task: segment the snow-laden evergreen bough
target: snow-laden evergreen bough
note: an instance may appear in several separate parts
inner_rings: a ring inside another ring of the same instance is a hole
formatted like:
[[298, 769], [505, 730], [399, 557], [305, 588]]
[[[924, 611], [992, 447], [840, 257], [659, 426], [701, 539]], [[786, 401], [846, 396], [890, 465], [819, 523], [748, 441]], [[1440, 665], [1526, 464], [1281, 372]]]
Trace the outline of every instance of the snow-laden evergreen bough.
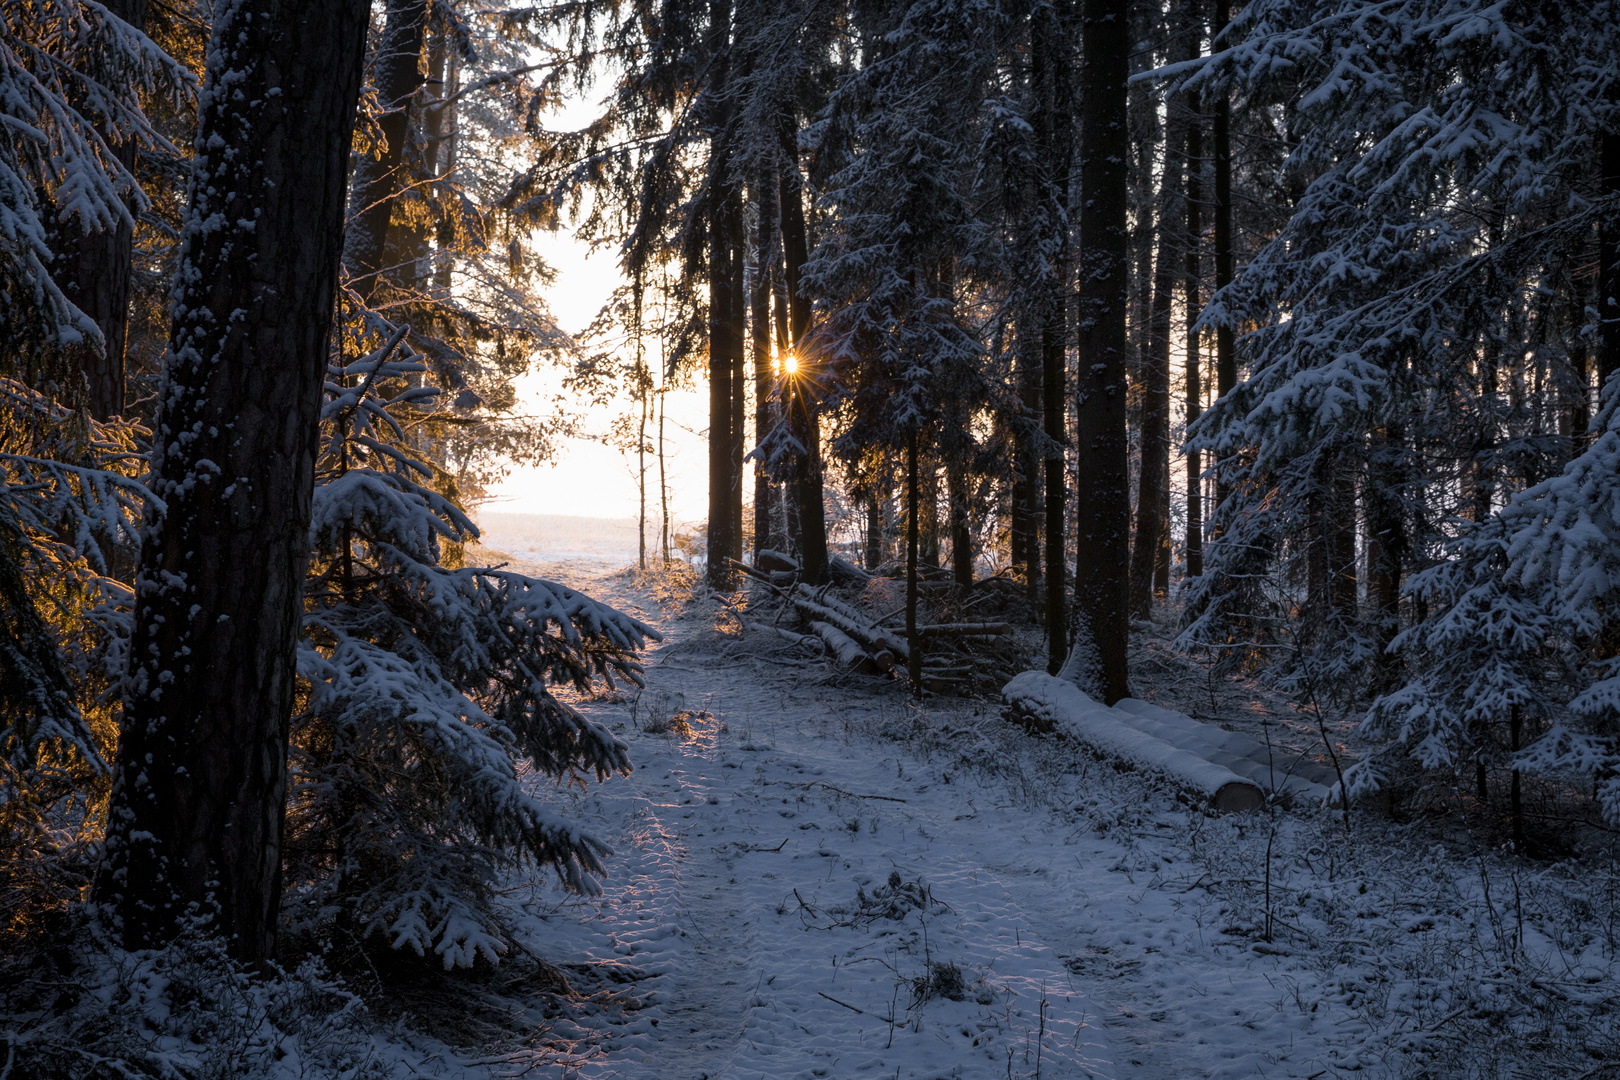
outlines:
[[108, 145], [112, 141], [134, 141], [178, 153], [151, 125], [141, 108], [141, 94], [167, 93], [175, 97], [195, 91], [196, 78], [139, 31], [108, 13], [100, 4], [69, 0], [3, 0], [0, 4], [0, 319], [15, 359], [23, 359], [31, 383], [44, 375], [70, 401], [79, 395], [73, 372], [36, 370], [38, 359], [61, 347], [86, 341], [99, 345], [101, 334], [94, 321], [72, 304], [52, 276], [59, 232], [69, 222], [88, 233], [112, 228], [147, 208], [147, 197]]
[[[1275, 116], [1290, 151], [1283, 174], [1300, 191], [1289, 218], [1204, 311], [1201, 324], [1253, 328], [1238, 344], [1247, 376], [1189, 431], [1189, 445], [1213, 452], [1231, 492], [1212, 524], [1205, 574], [1190, 585], [1188, 641], [1259, 659], [1287, 655], [1296, 686], [1332, 681], [1343, 690], [1390, 689], [1404, 681], [1394, 641], [1404, 617], [1423, 614], [1420, 597], [1451, 570], [1424, 571], [1458, 553], [1450, 545], [1523, 489], [1559, 470], [1572, 451], [1571, 430], [1585, 426], [1593, 323], [1589, 259], [1620, 208], [1620, 199], [1600, 182], [1599, 142], [1614, 123], [1620, 32], [1614, 5], [1485, 4], [1472, 0], [1416, 0], [1379, 4], [1263, 0], [1246, 6], [1208, 58], [1160, 70], [1179, 87], [1236, 96], [1245, 113]], [[1355, 597], [1358, 529], [1366, 556], [1365, 607]], [[1416, 572], [1411, 590], [1401, 592], [1401, 575]]]
[[[1517, 494], [1487, 522], [1468, 529], [1448, 545], [1448, 559], [1413, 578], [1407, 589], [1433, 603], [1436, 613], [1396, 638], [1395, 647], [1409, 656], [1420, 675], [1374, 703], [1361, 730], [1381, 742], [1378, 750], [1346, 772], [1351, 796], [1379, 789], [1407, 756], [1429, 770], [1455, 771], [1470, 760], [1494, 754], [1519, 773], [1580, 775], [1590, 783], [1605, 821], [1620, 825], [1620, 660], [1615, 657], [1615, 607], [1620, 598], [1620, 380], [1610, 378], [1588, 447], [1555, 476]], [[1514, 714], [1537, 736], [1506, 754], [1487, 732]]]
[[446, 478], [413, 447], [409, 425], [438, 391], [421, 385], [422, 357], [400, 349], [404, 332], [378, 323], [377, 348], [330, 370], [323, 416], [323, 443], [311, 527], [312, 560], [298, 667], [303, 687], [294, 726], [286, 913], [295, 932], [320, 938], [338, 925], [362, 937], [381, 933], [394, 948], [436, 954], [447, 968], [498, 959], [508, 945], [491, 900], [500, 870], [521, 859], [555, 870], [568, 889], [594, 894], [608, 848], [561, 817], [530, 789], [541, 778], [580, 782], [631, 769], [626, 745], [553, 694], [555, 685], [589, 693], [597, 682], [643, 682], [636, 651], [655, 633], [643, 624], [564, 586], [499, 569], [459, 566], [459, 547], [478, 531], [444, 491]]

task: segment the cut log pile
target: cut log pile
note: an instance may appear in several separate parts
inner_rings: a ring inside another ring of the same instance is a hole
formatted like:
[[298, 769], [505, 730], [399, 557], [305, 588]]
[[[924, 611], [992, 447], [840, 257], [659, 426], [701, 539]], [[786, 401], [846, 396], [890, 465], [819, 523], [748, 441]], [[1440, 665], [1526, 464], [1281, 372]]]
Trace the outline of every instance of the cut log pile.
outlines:
[[[760, 553], [753, 566], [732, 560], [732, 567], [768, 589], [757, 591], [746, 612], [732, 608], [732, 614], [747, 627], [768, 627], [784, 639], [832, 659], [843, 672], [874, 677], [905, 678], [912, 647], [903, 626], [897, 625], [904, 610], [875, 617], [837, 595], [836, 588], [861, 588], [877, 576], [838, 558], [831, 559], [833, 583], [816, 589], [799, 581], [798, 564], [790, 557], [768, 549]], [[923, 686], [933, 692], [970, 692], [976, 688], [995, 688], [1005, 683], [1022, 664], [1009, 640], [1011, 625], [1004, 620], [933, 622], [916, 627], [923, 659]]]

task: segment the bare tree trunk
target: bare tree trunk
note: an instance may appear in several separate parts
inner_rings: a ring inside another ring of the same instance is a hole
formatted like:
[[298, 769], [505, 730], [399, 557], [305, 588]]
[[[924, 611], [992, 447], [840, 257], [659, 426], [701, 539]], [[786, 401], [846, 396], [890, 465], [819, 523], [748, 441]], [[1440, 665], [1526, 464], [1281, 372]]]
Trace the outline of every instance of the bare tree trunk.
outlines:
[[[1599, 273], [1597, 305], [1599, 324], [1597, 364], [1599, 394], [1610, 375], [1620, 368], [1620, 219], [1611, 214], [1604, 218], [1599, 235]], [[1611, 119], [1611, 127], [1602, 132], [1599, 139], [1600, 169], [1600, 195], [1611, 198], [1620, 194], [1620, 131], [1614, 128], [1620, 121]], [[1610, 95], [1620, 96], [1620, 89], [1614, 89]]]
[[922, 672], [923, 646], [917, 623], [918, 593], [919, 522], [919, 436], [914, 431], [908, 438], [906, 491], [907, 505], [906, 605], [905, 613], [908, 651], [908, 675], [912, 694], [918, 697], [922, 696]]
[[1126, 223], [1128, 135], [1126, 111], [1129, 4], [1124, 0], [1083, 0], [1083, 45], [1080, 131], [1082, 208], [1080, 218], [1079, 363], [1077, 414], [1079, 499], [1075, 597], [1077, 616], [1087, 625], [1097, 653], [1100, 688], [1108, 705], [1128, 695], [1126, 594], [1129, 554], [1129, 502], [1125, 428], [1127, 267], [1129, 236]]
[[349, 268], [354, 287], [363, 300], [369, 302], [381, 280], [395, 201], [409, 180], [405, 158], [410, 102], [424, 81], [419, 67], [425, 42], [428, 0], [388, 0], [385, 27], [378, 51], [374, 81], [385, 110], [379, 124], [386, 142], [380, 159], [362, 158], [355, 167], [355, 221], [348, 243]]
[[875, 491], [866, 496], [866, 514], [867, 522], [865, 556], [865, 568], [870, 571], [875, 571], [882, 561], [884, 549], [884, 519], [882, 503]]
[[[1201, 119], [1196, 112], [1197, 99], [1189, 94], [1186, 106], [1190, 114], [1187, 129], [1186, 192], [1186, 258], [1185, 279], [1186, 327], [1185, 394], [1186, 424], [1189, 429], [1201, 415], [1203, 394], [1200, 333], [1193, 328], [1201, 311], [1202, 168], [1203, 160]], [[1187, 452], [1186, 537], [1186, 576], [1197, 577], [1202, 575], [1203, 504], [1202, 495], [1202, 456], [1200, 451], [1190, 448]], [[1201, 37], [1202, 19], [1196, 0], [1190, 0], [1190, 32]], [[1193, 47], [1195, 54], [1200, 47], [1195, 40]]]
[[730, 202], [730, 237], [732, 246], [731, 305], [731, 339], [728, 345], [732, 366], [731, 377], [732, 392], [730, 446], [731, 558], [741, 561], [744, 542], [744, 489], [747, 418], [747, 304], [745, 273], [746, 247], [744, 234], [741, 193], [734, 190]]
[[665, 447], [665, 424], [667, 387], [660, 386], [658, 394], [658, 446], [657, 450], [662, 518], [661, 545], [665, 566], [669, 564], [671, 557], [669, 500], [667, 477]]
[[781, 195], [781, 215], [786, 290], [791, 300], [790, 312], [792, 349], [799, 362], [799, 386], [793, 397], [800, 410], [795, 434], [805, 449], [795, 477], [796, 505], [799, 521], [801, 566], [806, 582], [822, 585], [827, 579], [827, 543], [818, 411], [815, 401], [805, 391], [813, 386], [814, 359], [807, 354], [812, 302], [802, 288], [802, 268], [808, 260], [808, 243], [802, 181], [798, 164], [797, 125], [791, 112], [783, 111], [779, 134], [783, 156]]
[[1068, 442], [1065, 426], [1065, 348], [1068, 330], [1066, 295], [1069, 253], [1068, 241], [1067, 190], [1073, 150], [1069, 113], [1073, 94], [1069, 46], [1072, 9], [1068, 0], [1042, 10], [1032, 31], [1032, 76], [1040, 105], [1035, 124], [1042, 169], [1041, 184], [1042, 217], [1049, 234], [1042, 238], [1049, 247], [1042, 280], [1036, 285], [1042, 292], [1038, 321], [1040, 330], [1042, 422], [1045, 439], [1044, 472], [1045, 604], [1044, 620], [1048, 644], [1048, 671], [1058, 671], [1067, 650], [1064, 447]]
[[1027, 589], [1032, 603], [1038, 592], [1040, 575], [1039, 516], [1042, 459], [1037, 457], [1031, 445], [1032, 437], [1027, 427], [1041, 411], [1041, 378], [1044, 360], [1037, 355], [1039, 336], [1036, 326], [1019, 325], [1017, 375], [1022, 416], [1014, 436], [1017, 453], [1016, 473], [1011, 495], [1010, 542], [1012, 563], [1024, 570]]
[[[1213, 134], [1215, 265], [1215, 287], [1218, 292], [1233, 280], [1233, 256], [1230, 128], [1231, 111], [1229, 95], [1223, 92], [1215, 102]], [[1234, 334], [1231, 326], [1224, 322], [1216, 328], [1216, 397], [1225, 396], [1236, 384], [1236, 368]], [[1229, 0], [1215, 0], [1214, 34], [1218, 37], [1229, 22]], [[1218, 510], [1225, 502], [1231, 489], [1217, 463], [1215, 501]]]
[[733, 551], [732, 379], [735, 365], [731, 353], [733, 338], [733, 254], [729, 138], [731, 107], [723, 101], [727, 89], [731, 7], [730, 0], [709, 0], [711, 73], [707, 92], [711, 100], [709, 162], [708, 244], [709, 356], [710, 421], [708, 439], [709, 486], [706, 549], [706, 579], [716, 589], [728, 587], [732, 576], [726, 564]]
[[362, 70], [369, 5], [358, 0], [249, 0], [222, 7], [213, 31], [181, 250], [168, 363], [154, 441], [152, 487], [167, 509], [151, 509], [145, 525], [124, 709], [98, 898], [112, 905], [129, 947], [155, 946], [174, 936], [189, 908], [208, 916], [239, 958], [257, 964], [274, 956], [281, 891], [281, 850], [288, 744], [322, 391], [343, 228], [345, 179]]
[[[771, 170], [761, 166], [752, 181], [757, 208], [754, 244], [754, 272], [751, 280], [750, 309], [750, 327], [754, 366], [754, 435], [756, 447], [764, 444], [770, 429], [771, 365], [770, 318], [772, 269], [776, 261], [777, 183]], [[756, 558], [760, 551], [772, 546], [772, 484], [764, 462], [756, 460], [754, 468], [754, 521], [753, 548]]]
[[946, 465], [947, 496], [949, 504], [949, 528], [951, 536], [953, 582], [964, 588], [972, 585], [974, 578], [974, 558], [968, 501], [968, 487], [967, 464], [962, 454], [952, 454]]
[[1168, 502], [1170, 320], [1175, 279], [1174, 264], [1175, 232], [1170, 225], [1181, 214], [1182, 159], [1185, 153], [1186, 121], [1179, 109], [1171, 108], [1165, 128], [1165, 162], [1161, 177], [1159, 243], [1153, 278], [1153, 294], [1143, 375], [1143, 416], [1135, 543], [1132, 554], [1130, 586], [1131, 615], [1144, 619], [1151, 617], [1153, 591], [1166, 530], [1164, 518]]
[[639, 337], [638, 333], [638, 359], [637, 370], [640, 412], [637, 433], [637, 475], [639, 507], [638, 512], [638, 568], [644, 572], [647, 567], [647, 545], [646, 541], [647, 503], [646, 430], [648, 419], [650, 388], [645, 377], [645, 365], [639, 359]]
[[1368, 589], [1372, 617], [1376, 623], [1375, 631], [1379, 664], [1387, 679], [1396, 661], [1386, 650], [1399, 628], [1399, 608], [1402, 568], [1408, 545], [1400, 500], [1403, 489], [1404, 430], [1399, 424], [1391, 423], [1385, 429], [1374, 433], [1363, 497], [1367, 517]]

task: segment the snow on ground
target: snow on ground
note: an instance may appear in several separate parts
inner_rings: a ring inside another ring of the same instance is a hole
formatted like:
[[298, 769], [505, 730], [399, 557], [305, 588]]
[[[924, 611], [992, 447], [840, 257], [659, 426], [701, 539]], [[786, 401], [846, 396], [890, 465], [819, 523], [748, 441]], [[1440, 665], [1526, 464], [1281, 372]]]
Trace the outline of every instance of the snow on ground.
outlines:
[[1576, 868], [1534, 867], [1437, 849], [1422, 835], [1363, 818], [1351, 834], [1327, 811], [1212, 816], [1059, 742], [1030, 738], [983, 703], [933, 699], [919, 707], [894, 693], [781, 661], [767, 643], [717, 630], [713, 612], [663, 610], [626, 575], [514, 562], [514, 569], [568, 581], [658, 626], [666, 639], [651, 650], [646, 692], [580, 704], [631, 743], [635, 774], [553, 796], [617, 851], [601, 898], [568, 897], [542, 882], [514, 892], [525, 947], [578, 974], [578, 985], [621, 988], [575, 1017], [578, 1054], [552, 1075], [697, 1080], [830, 1077], [1069, 1077], [1172, 1078], [1424, 1075], [1581, 1076], [1552, 1064], [1617, 1062], [1615, 882]]

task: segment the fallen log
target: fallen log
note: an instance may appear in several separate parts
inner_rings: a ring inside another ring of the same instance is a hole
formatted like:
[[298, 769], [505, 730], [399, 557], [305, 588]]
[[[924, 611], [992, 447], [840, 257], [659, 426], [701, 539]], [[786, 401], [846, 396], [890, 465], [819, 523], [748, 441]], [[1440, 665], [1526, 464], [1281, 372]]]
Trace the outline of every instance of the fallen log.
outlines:
[[1124, 721], [1114, 710], [1099, 704], [1066, 680], [1040, 672], [1024, 672], [1007, 683], [1002, 694], [1012, 710], [1030, 722], [1078, 741], [1095, 752], [1159, 776], [1183, 790], [1208, 801], [1213, 808], [1227, 813], [1260, 809], [1264, 804], [1264, 794], [1260, 786], [1227, 768], [1141, 732]]
[[884, 668], [879, 660], [865, 651], [858, 642], [837, 628], [824, 621], [813, 621], [809, 624], [816, 636], [825, 643], [842, 666], [849, 671], [864, 674], [877, 674], [892, 668], [894, 662], [892, 654], [884, 653], [888, 667]]
[[[1005, 635], [1010, 632], [1010, 624], [1003, 622], [966, 622], [962, 623], [934, 624], [921, 625], [917, 628], [920, 638], [941, 638], [991, 639]], [[898, 628], [895, 632], [901, 636], [906, 636], [906, 631]]]
[[858, 567], [844, 558], [834, 555], [829, 558], [828, 563], [829, 571], [834, 580], [843, 584], [858, 585], [863, 586], [871, 580], [872, 574]]
[[772, 549], [762, 549], [756, 554], [755, 565], [764, 572], [781, 571], [797, 572], [800, 568], [798, 561], [788, 555]]
[[842, 631], [874, 652], [885, 651], [900, 659], [908, 659], [909, 651], [906, 642], [889, 631], [874, 627], [846, 614], [847, 608], [835, 601], [831, 605], [811, 599], [805, 594], [809, 591], [802, 587], [789, 598], [794, 607], [807, 622], [825, 622]]

